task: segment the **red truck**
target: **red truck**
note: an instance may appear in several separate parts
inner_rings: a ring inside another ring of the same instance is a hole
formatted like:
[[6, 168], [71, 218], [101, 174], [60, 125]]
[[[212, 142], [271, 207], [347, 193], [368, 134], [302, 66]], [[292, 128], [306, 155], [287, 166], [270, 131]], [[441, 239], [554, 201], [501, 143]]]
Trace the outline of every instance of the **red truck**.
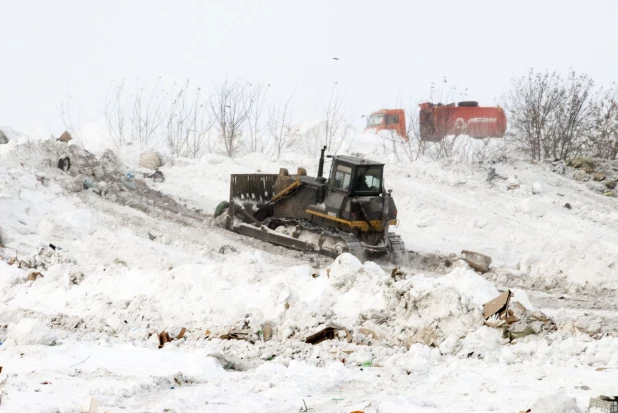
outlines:
[[[501, 107], [479, 107], [478, 102], [470, 101], [446, 104], [435, 104], [427, 102], [420, 104], [419, 123], [421, 140], [437, 142], [450, 135], [467, 135], [474, 138], [500, 138], [504, 136], [507, 124], [505, 113]], [[372, 130], [378, 132], [382, 130], [392, 130], [396, 132], [407, 141], [405, 114], [402, 109], [383, 109], [370, 114], [365, 131]]]

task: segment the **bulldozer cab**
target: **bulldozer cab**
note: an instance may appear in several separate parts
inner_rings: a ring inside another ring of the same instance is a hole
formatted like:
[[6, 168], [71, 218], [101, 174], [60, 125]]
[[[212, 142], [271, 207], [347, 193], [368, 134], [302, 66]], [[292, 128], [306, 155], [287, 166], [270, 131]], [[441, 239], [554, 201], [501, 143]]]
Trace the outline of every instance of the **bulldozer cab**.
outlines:
[[382, 193], [383, 171], [384, 165], [363, 159], [344, 156], [334, 156], [332, 162], [330, 178], [328, 184], [329, 190], [333, 192], [347, 193], [350, 196], [377, 196]]

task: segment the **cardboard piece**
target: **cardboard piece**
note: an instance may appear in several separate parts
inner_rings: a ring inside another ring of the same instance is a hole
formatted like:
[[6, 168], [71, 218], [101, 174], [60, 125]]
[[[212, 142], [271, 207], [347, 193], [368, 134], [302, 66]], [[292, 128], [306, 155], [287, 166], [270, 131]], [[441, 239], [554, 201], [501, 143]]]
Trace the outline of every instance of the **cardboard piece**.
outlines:
[[511, 294], [510, 290], [505, 291], [507, 292], [502, 293], [493, 299], [483, 305], [483, 314], [485, 321], [496, 314], [498, 314], [500, 319], [505, 320], [509, 315], [508, 308]]
[[27, 281], [34, 281], [39, 278], [43, 278], [44, 276], [39, 272], [30, 272], [27, 277]]
[[65, 131], [58, 139], [58, 141], [62, 142], [67, 143], [72, 140], [72, 138], [68, 131]]

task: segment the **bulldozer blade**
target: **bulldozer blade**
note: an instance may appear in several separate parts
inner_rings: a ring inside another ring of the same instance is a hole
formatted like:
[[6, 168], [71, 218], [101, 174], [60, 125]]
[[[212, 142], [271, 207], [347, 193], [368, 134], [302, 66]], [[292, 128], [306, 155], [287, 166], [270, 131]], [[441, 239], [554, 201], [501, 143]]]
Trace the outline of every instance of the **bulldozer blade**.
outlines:
[[275, 231], [270, 229], [265, 226], [257, 227], [247, 224], [242, 223], [234, 227], [234, 231], [266, 242], [302, 251], [312, 251], [313, 249], [309, 243]]

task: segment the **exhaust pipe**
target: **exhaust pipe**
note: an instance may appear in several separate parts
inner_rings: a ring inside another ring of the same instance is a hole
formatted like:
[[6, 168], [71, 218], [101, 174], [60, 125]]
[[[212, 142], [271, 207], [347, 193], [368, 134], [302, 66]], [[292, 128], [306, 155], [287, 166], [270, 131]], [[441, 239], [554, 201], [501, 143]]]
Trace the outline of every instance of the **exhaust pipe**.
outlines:
[[318, 170], [317, 174], [317, 178], [321, 178], [323, 177], [324, 157], [325, 151], [327, 148], [325, 145], [321, 150], [321, 155], [320, 157]]

